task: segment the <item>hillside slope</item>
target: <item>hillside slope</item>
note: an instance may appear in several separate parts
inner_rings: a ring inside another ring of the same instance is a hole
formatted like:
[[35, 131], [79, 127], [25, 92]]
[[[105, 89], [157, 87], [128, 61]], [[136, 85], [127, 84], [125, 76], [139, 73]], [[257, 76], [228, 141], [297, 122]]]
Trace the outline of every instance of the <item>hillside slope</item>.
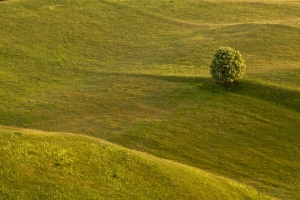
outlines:
[[[133, 0], [76, 0], [62, 1], [9, 0], [0, 2], [0, 124], [16, 127], [56, 132], [68, 132], [87, 135], [109, 141], [130, 149], [146, 152], [155, 156], [186, 164], [250, 186], [263, 193], [283, 199], [300, 199], [300, 145], [299, 141], [300, 135], [300, 57], [297, 49], [300, 49], [300, 4], [296, 1], [263, 1], [257, 2], [245, 0], [232, 1], [156, 0], [143, 1]], [[215, 48], [222, 46], [230, 46], [240, 51], [247, 64], [246, 75], [239, 85], [221, 86], [213, 83], [209, 75], [209, 67]]]
[[37, 131], [0, 127], [0, 154], [1, 158], [0, 167], [0, 199], [23, 199], [107, 199], [221, 199], [272, 199], [259, 193], [253, 189], [238, 183], [188, 166], [157, 158], [143, 153], [131, 151], [103, 141], [86, 137], [63, 133], [48, 133]]

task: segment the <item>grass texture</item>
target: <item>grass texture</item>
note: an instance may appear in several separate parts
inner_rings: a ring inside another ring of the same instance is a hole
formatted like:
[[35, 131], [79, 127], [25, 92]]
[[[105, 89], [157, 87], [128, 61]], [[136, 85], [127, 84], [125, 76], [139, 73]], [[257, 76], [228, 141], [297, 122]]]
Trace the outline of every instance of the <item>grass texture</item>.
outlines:
[[271, 199], [267, 196], [259, 193], [253, 189], [230, 180], [222, 178], [195, 168], [154, 157], [143, 153], [131, 151], [104, 141], [81, 136], [76, 136], [64, 133], [48, 133], [30, 130], [24, 130], [1, 127], [0, 139], [1, 143], [0, 152], [1, 158], [0, 185], [0, 199], [7, 199], [101, 199], [219, 199], [256, 199], [260, 198]]
[[[214, 1], [176, 0], [172, 1], [160, 0], [139, 1], [131, 0], [78, 0], [58, 1], [8, 0], [0, 2], [0, 114], [0, 124], [7, 126], [55, 132], [68, 132], [87, 135], [109, 141], [130, 149], [140, 151], [207, 171], [219, 177], [224, 177], [252, 187], [260, 193], [281, 199], [299, 199], [300, 147], [299, 143], [300, 125], [300, 91], [299, 86], [300, 70], [299, 66], [300, 32], [300, 4], [296, 1]], [[221, 46], [229, 46], [240, 51], [247, 65], [246, 75], [239, 85], [218, 85], [213, 82], [209, 74], [209, 68], [215, 49]], [[43, 134], [41, 138], [45, 137], [50, 140], [48, 146], [54, 145], [50, 138]], [[13, 179], [15, 184], [22, 184], [26, 179], [19, 179], [20, 183]], [[3, 182], [2, 187], [9, 183]]]

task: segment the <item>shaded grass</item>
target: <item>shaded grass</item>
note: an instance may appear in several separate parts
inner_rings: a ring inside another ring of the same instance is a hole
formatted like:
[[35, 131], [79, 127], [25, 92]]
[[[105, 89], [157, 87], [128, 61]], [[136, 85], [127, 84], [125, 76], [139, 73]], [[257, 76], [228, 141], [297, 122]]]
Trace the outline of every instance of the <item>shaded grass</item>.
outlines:
[[[196, 78], [192, 78], [189, 83], [193, 84], [181, 89], [177, 89], [172, 92], [163, 94], [166, 99], [177, 99], [176, 103], [172, 104], [172, 113], [160, 121], [142, 122], [137, 122], [124, 134], [108, 136], [109, 140], [119, 143], [127, 147], [149, 152], [155, 155], [168, 158], [212, 171], [236, 179], [241, 180], [264, 191], [269, 191], [273, 195], [291, 198], [298, 195], [299, 163], [299, 146], [297, 138], [299, 137], [299, 107], [297, 101], [299, 97], [299, 91], [281, 90], [275, 87], [244, 82], [237, 86], [225, 87], [216, 85], [207, 80], [202, 81]], [[169, 79], [177, 82], [186, 79], [173, 77]], [[282, 106], [289, 108], [282, 110]]]

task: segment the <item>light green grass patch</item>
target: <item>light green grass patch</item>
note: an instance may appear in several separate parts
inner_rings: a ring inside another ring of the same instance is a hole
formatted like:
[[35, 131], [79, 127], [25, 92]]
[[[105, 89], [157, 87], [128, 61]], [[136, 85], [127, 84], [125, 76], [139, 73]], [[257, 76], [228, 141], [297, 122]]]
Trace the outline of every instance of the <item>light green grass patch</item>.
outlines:
[[188, 166], [153, 157], [149, 155], [137, 152], [133, 152], [112, 144], [103, 141], [85, 137], [62, 133], [58, 134], [37, 132], [32, 130], [9, 129], [1, 126], [0, 139], [1, 143], [0, 152], [1, 157], [0, 184], [0, 198], [9, 199], [111, 199], [189, 199], [214, 199], [218, 198], [235, 199], [255, 199], [262, 198], [267, 199], [271, 198], [243, 185]]

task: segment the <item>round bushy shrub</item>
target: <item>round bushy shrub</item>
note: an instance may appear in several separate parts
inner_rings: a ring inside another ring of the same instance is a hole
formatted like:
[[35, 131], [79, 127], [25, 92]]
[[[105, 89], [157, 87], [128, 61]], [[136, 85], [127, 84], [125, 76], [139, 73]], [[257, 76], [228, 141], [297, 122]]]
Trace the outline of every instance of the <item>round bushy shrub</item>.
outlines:
[[218, 83], [231, 83], [235, 82], [244, 75], [246, 66], [245, 62], [242, 58], [241, 54], [236, 50], [232, 48], [228, 47], [219, 47], [216, 51], [214, 57], [214, 58], [210, 67], [210, 72], [214, 81]]

